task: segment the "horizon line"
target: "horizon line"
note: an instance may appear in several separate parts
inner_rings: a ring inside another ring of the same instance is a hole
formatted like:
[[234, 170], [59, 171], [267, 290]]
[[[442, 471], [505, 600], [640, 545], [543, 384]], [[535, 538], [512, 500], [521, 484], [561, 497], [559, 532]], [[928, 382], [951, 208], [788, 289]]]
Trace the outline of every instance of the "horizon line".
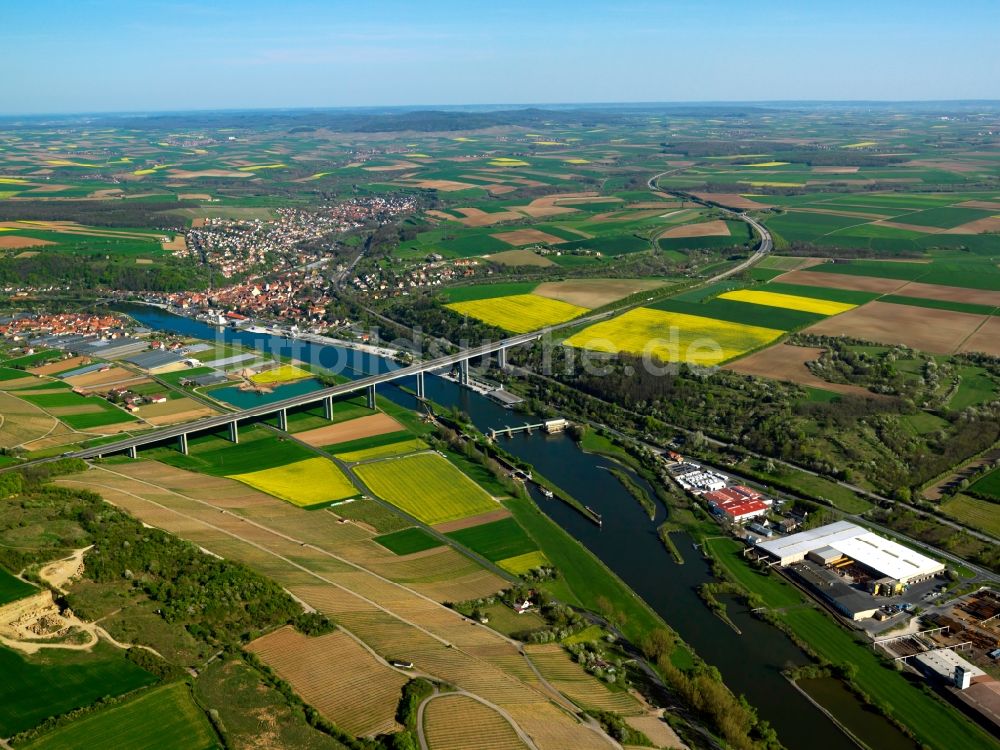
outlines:
[[81, 111], [62, 110], [13, 112], [0, 112], [0, 118], [11, 118], [111, 116], [145, 116], [253, 112], [327, 112], [361, 110], [440, 111], [474, 108], [488, 111], [508, 111], [522, 109], [544, 109], [548, 107], [579, 109], [589, 107], [607, 108], [624, 107], [691, 106], [718, 107], [726, 106], [853, 105], [988, 105], [1000, 106], [1000, 98], [922, 99], [779, 99], [740, 100], [709, 99], [701, 100], [594, 101], [500, 102], [474, 102], [458, 104], [364, 104], [342, 105], [249, 106], [243, 107], [155, 109], [104, 109]]

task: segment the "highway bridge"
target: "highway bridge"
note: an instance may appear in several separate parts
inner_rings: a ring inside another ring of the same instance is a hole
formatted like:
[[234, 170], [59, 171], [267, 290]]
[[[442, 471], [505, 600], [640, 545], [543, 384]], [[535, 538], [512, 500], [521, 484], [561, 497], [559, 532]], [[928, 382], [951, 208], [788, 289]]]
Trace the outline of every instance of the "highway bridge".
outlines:
[[[293, 397], [236, 412], [227, 413], [131, 436], [111, 443], [64, 454], [68, 457], [91, 459], [106, 455], [126, 452], [135, 459], [139, 447], [175, 440], [183, 453], [188, 452], [188, 436], [193, 433], [228, 430], [231, 441], [239, 442], [239, 422], [277, 416], [279, 429], [287, 429], [287, 416], [290, 409], [322, 403], [328, 420], [333, 414], [334, 400], [365, 391], [369, 407], [375, 409], [375, 390], [378, 385], [415, 376], [417, 398], [424, 398], [424, 374], [458, 365], [461, 384], [468, 384], [470, 360], [496, 354], [500, 368], [506, 367], [506, 353], [509, 348], [533, 342], [564, 328], [588, 324], [616, 315], [643, 304], [639, 301], [624, 307], [586, 315], [567, 322], [460, 351], [455, 353]], [[749, 224], [760, 238], [760, 245], [747, 260], [705, 281], [711, 283], [739, 273], [753, 265], [772, 250], [772, 239], [766, 228], [750, 216], [712, 204], [712, 208], [718, 208]], [[652, 177], [647, 183], [653, 192], [667, 193], [656, 186], [656, 180], [664, 173]]]

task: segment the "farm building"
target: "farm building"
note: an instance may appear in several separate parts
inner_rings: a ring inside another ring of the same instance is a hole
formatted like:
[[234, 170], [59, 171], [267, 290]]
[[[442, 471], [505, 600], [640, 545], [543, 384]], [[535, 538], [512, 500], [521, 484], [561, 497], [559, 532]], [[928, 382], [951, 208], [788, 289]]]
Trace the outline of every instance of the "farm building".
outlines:
[[944, 565], [895, 542], [872, 533], [866, 529], [850, 522], [842, 521], [777, 539], [758, 543], [756, 548], [785, 566], [808, 559], [821, 565], [838, 564], [842, 560], [850, 560], [875, 574], [875, 578], [892, 580], [904, 585], [926, 580], [944, 571]]

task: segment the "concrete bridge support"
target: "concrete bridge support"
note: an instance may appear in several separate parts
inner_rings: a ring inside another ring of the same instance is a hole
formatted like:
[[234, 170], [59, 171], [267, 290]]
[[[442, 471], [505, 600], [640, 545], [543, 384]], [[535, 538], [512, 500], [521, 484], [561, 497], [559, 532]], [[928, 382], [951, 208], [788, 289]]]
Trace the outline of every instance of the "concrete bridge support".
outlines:
[[133, 445], [128, 448], [128, 454], [129, 458], [134, 460], [138, 458], [138, 454], [137, 447]]
[[332, 421], [333, 417], [333, 413], [334, 401], [332, 396], [328, 397], [323, 399], [324, 410], [324, 415], [326, 419]]
[[188, 441], [188, 437], [186, 433], [182, 433], [182, 434], [178, 436], [178, 448], [181, 453], [187, 456], [189, 452]]
[[278, 429], [287, 432], [288, 428], [287, 409], [280, 409], [277, 413]]
[[366, 391], [367, 401], [367, 407], [372, 410], [376, 410], [376, 389], [374, 385], [372, 385], [367, 387]]
[[464, 386], [468, 386], [470, 377], [469, 372], [469, 360], [466, 359], [459, 362], [460, 372], [459, 383]]
[[229, 424], [229, 433], [231, 442], [235, 443], [239, 443], [238, 421], [234, 421]]
[[500, 370], [507, 370], [507, 361], [506, 348], [501, 348], [497, 350], [497, 365]]
[[418, 400], [425, 400], [425, 373], [421, 371], [416, 374], [416, 396]]

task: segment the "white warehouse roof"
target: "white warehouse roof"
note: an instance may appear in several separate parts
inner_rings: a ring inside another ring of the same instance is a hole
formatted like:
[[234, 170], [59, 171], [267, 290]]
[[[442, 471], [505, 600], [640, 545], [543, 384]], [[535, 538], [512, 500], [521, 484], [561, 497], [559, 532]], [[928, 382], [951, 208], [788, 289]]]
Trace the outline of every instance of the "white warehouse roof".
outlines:
[[779, 539], [761, 542], [757, 546], [777, 558], [785, 565], [802, 560], [808, 552], [825, 547], [829, 547], [886, 576], [902, 582], [917, 578], [929, 577], [943, 570], [944, 565], [902, 545], [870, 532], [862, 527], [845, 521], [841, 521]]

